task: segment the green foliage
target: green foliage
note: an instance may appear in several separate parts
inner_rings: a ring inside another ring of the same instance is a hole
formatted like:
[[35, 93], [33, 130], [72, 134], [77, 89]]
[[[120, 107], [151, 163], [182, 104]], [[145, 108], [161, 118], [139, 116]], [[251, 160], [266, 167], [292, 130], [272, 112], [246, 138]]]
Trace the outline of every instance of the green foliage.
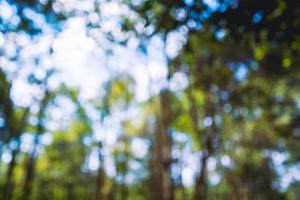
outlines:
[[[172, 59], [166, 57], [168, 68], [167, 84], [144, 102], [137, 102], [135, 93], [136, 81], [130, 74], [114, 74], [104, 83], [102, 96], [87, 101], [80, 98], [80, 89], [63, 85], [53, 90], [49, 85], [51, 77], [56, 76], [53, 69], [46, 70], [44, 79], [31, 73], [26, 77], [28, 85], [36, 87], [42, 94], [27, 106], [19, 106], [13, 98], [12, 91], [15, 83], [13, 74], [6, 68], [0, 71], [0, 200], [28, 199], [63, 200], [101, 199], [108, 200], [160, 198], [157, 200], [192, 199], [261, 199], [288, 200], [299, 199], [300, 125], [300, 104], [299, 77], [300, 73], [299, 2], [290, 0], [271, 1], [266, 5], [259, 1], [213, 1], [215, 6], [205, 1], [150, 0], [146, 1], [124, 1], [130, 10], [129, 16], [122, 16], [119, 22], [127, 39], [116, 42], [126, 45], [133, 33], [145, 55], [153, 37], [159, 38], [165, 45], [172, 33], [182, 34], [185, 39], [176, 57]], [[95, 11], [65, 11], [63, 1], [7, 1], [20, 21], [14, 24], [0, 15], [0, 31], [5, 39], [12, 38], [11, 34], [27, 34], [32, 41], [43, 34], [42, 27], [38, 27], [34, 18], [38, 16], [57, 33], [65, 17], [77, 16], [92, 18], [101, 14], [99, 1], [94, 1]], [[171, 78], [177, 73], [185, 74], [188, 84], [178, 92], [171, 88]], [[17, 44], [16, 56], [12, 58], [0, 50], [1, 64], [11, 62], [21, 66]], [[55, 109], [64, 113], [66, 105], [75, 109], [55, 122]], [[194, 184], [187, 186], [182, 183], [189, 173], [193, 173]], [[71, 100], [63, 105], [56, 105], [56, 100], [62, 97]], [[96, 30], [87, 24], [87, 32]], [[107, 33], [107, 37], [113, 40], [113, 33]], [[143, 28], [138, 28], [137, 23], [142, 24]], [[30, 63], [39, 66], [38, 61]], [[52, 54], [51, 47], [46, 53]], [[197, 171], [191, 172], [190, 166]], [[102, 31], [102, 23], [98, 28]]]

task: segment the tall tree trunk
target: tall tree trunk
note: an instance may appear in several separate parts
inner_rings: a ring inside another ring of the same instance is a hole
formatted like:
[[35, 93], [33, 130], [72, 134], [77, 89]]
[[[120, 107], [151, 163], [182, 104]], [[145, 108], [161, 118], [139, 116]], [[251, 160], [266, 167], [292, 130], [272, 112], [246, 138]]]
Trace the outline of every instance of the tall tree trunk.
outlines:
[[172, 142], [171, 133], [169, 128], [171, 124], [172, 118], [172, 114], [171, 110], [168, 106], [171, 102], [170, 92], [164, 90], [160, 95], [160, 103], [161, 115], [159, 119], [157, 128], [154, 134], [154, 139], [152, 149], [152, 157], [150, 167], [152, 171], [150, 183], [152, 188], [151, 189], [151, 199], [164, 200], [174, 200], [174, 187], [171, 175], [171, 168], [172, 158], [171, 154]]
[[29, 111], [29, 108], [26, 108], [23, 113], [21, 118], [19, 122], [18, 120], [18, 125], [16, 128], [15, 124], [13, 127], [14, 121], [9, 121], [9, 134], [10, 132], [12, 136], [16, 137], [16, 147], [12, 152], [12, 157], [10, 162], [8, 168], [6, 176], [6, 180], [3, 189], [3, 197], [2, 195], [3, 200], [10, 200], [12, 197], [14, 190], [13, 176], [15, 167], [16, 167], [16, 160], [18, 155], [20, 151], [20, 147], [21, 143], [20, 136], [25, 128], [26, 127], [27, 119]]
[[29, 200], [31, 195], [33, 182], [35, 170], [36, 156], [37, 151], [37, 147], [39, 143], [39, 134], [37, 134], [35, 138], [33, 149], [33, 151], [29, 157], [28, 158], [26, 165], [26, 172], [23, 189], [23, 194], [21, 199], [24, 200]]
[[162, 131], [161, 138], [160, 137], [161, 143], [161, 156], [160, 161], [162, 169], [162, 175], [161, 173], [162, 180], [163, 200], [173, 200], [174, 198], [174, 188], [171, 176], [171, 165], [172, 161], [171, 152], [171, 140], [169, 136], [169, 131], [165, 126]]
[[[207, 198], [207, 185], [206, 181], [207, 175], [207, 161], [212, 154], [214, 149], [214, 147], [212, 143], [213, 139], [215, 139], [216, 135], [216, 130], [212, 127], [215, 125], [213, 125], [204, 132], [199, 128], [199, 112], [191, 89], [188, 90], [188, 95], [191, 106], [190, 107], [190, 114], [192, 121], [192, 125], [195, 132], [198, 135], [200, 143], [201, 143], [202, 151], [200, 162], [201, 169], [199, 175], [196, 179], [196, 182], [193, 196], [193, 200], [206, 200]], [[205, 114], [211, 116], [213, 116], [214, 110], [214, 106], [208, 103], [204, 109]], [[206, 99], [206, 102], [212, 102], [212, 100], [210, 96]]]
[[200, 173], [196, 180], [195, 190], [193, 196], [193, 200], [206, 200], [207, 198], [207, 181], [206, 183], [207, 175], [207, 160], [212, 156], [214, 149], [214, 147], [212, 143], [213, 140], [216, 139], [216, 134], [213, 132], [215, 131], [213, 128], [212, 130], [208, 132], [206, 137], [204, 138], [202, 138], [202, 146], [205, 148], [203, 148], [201, 157], [200, 162], [201, 168]]
[[39, 143], [40, 137], [43, 133], [44, 129], [44, 122], [43, 122], [46, 109], [50, 100], [51, 96], [50, 92], [46, 89], [44, 96], [44, 97], [41, 102], [40, 107], [38, 114], [38, 123], [36, 129], [36, 134], [34, 140], [33, 150], [31, 154], [32, 155], [29, 155], [28, 161], [26, 167], [26, 171], [21, 200], [29, 200], [31, 195], [32, 189], [35, 173], [35, 167], [37, 154], [37, 150]]
[[162, 184], [161, 180], [160, 165], [160, 156], [159, 158], [160, 152], [160, 148], [156, 141], [158, 140], [157, 136], [158, 128], [155, 130], [153, 142], [151, 148], [152, 156], [150, 162], [150, 169], [151, 173], [150, 182], [150, 199], [154, 199], [161, 200], [163, 199], [162, 194], [162, 188], [161, 184]]
[[103, 156], [101, 152], [102, 148], [102, 142], [99, 142], [99, 154], [98, 152], [99, 158], [100, 166], [99, 166], [96, 179], [96, 187], [95, 200], [102, 200], [104, 199], [103, 192], [104, 181], [105, 175], [104, 166], [104, 161]]
[[18, 153], [19, 155], [20, 149], [20, 139], [18, 139], [17, 142], [17, 147], [12, 152], [12, 157], [10, 162], [8, 168], [6, 176], [6, 180], [3, 189], [3, 194], [2, 199], [5, 200], [11, 200], [12, 198], [13, 193], [14, 189], [13, 176], [14, 170], [16, 166], [16, 160]]
[[123, 152], [126, 159], [123, 162], [123, 166], [124, 170], [122, 174], [122, 178], [121, 195], [121, 199], [123, 200], [127, 200], [129, 195], [128, 186], [126, 184], [126, 176], [128, 173], [128, 165], [130, 158], [129, 138], [128, 137], [124, 137], [123, 139], [125, 146], [125, 152]]
[[66, 185], [67, 195], [67, 200], [74, 200], [75, 199], [74, 192], [74, 186], [72, 182], [68, 182]]
[[103, 200], [104, 198], [103, 193], [104, 177], [104, 173], [105, 173], [103, 168], [101, 167], [99, 167], [97, 174], [96, 187], [95, 200]]
[[206, 181], [207, 172], [206, 170], [207, 164], [207, 160], [209, 157], [209, 156], [206, 150], [204, 150], [202, 155], [201, 162], [201, 167], [200, 174], [197, 179], [196, 181], [195, 190], [193, 197], [193, 200], [205, 200], [207, 199], [206, 194], [207, 190]]
[[23, 189], [23, 193], [22, 200], [29, 200], [30, 198], [31, 193], [32, 189], [33, 180], [34, 174], [34, 169], [35, 163], [34, 158], [29, 158], [27, 162], [26, 168], [27, 168], [24, 184]]
[[[180, 192], [180, 198], [178, 199], [182, 200], [185, 200], [187, 195], [183, 182], [183, 177], [182, 173], [180, 173], [179, 178], [179, 184], [178, 184]], [[184, 166], [185, 164], [184, 163], [179, 161], [180, 167], [180, 172], [182, 172], [185, 166]], [[183, 150], [184, 149], [180, 148], [181, 154], [182, 155], [184, 154]]]

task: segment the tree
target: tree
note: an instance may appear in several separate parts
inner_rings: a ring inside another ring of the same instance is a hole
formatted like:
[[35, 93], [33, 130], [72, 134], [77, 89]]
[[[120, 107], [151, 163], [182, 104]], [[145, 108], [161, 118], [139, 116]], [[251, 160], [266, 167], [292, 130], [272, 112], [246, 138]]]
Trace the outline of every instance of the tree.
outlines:
[[[184, 130], [194, 132], [198, 137], [202, 154], [200, 174], [196, 182], [194, 199], [208, 199], [205, 194], [207, 190], [205, 177], [207, 159], [217, 152], [227, 152], [222, 148], [232, 144], [231, 139], [246, 134], [250, 134], [249, 141], [249, 149], [258, 149], [254, 142], [257, 135], [261, 137], [272, 137], [271, 142], [261, 146], [258, 155], [278, 148], [282, 129], [273, 129], [282, 112], [293, 119], [294, 113], [289, 111], [296, 105], [296, 101], [282, 94], [277, 90], [272, 90], [268, 86], [271, 82], [272, 88], [281, 87], [280, 92], [285, 91], [289, 87], [293, 87], [297, 85], [282, 83], [286, 80], [295, 80], [291, 74], [298, 74], [297, 59], [292, 56], [299, 54], [295, 48], [291, 51], [290, 45], [299, 43], [293, 33], [297, 34], [298, 26], [293, 17], [297, 12], [297, 3], [290, 1], [286, 2], [280, 1], [275, 2], [270, 6], [248, 1], [233, 2], [217, 1], [212, 5], [204, 1], [194, 2], [195, 1], [185, 2], [153, 1], [155, 2], [141, 2], [129, 5], [135, 10], [139, 20], [144, 20], [144, 27], [152, 27], [154, 30], [151, 35], [162, 35], [162, 38], [167, 38], [171, 33], [185, 29], [186, 42], [176, 57], [169, 65], [169, 70], [171, 75], [177, 72], [187, 72], [190, 82], [186, 90], [189, 96], [190, 106], [189, 122], [193, 124], [193, 130]], [[250, 185], [245, 186], [245, 190], [240, 198], [253, 198], [253, 194], [258, 198], [269, 198], [262, 195], [270, 195], [274, 198], [284, 198], [271, 188], [273, 177], [272, 173], [262, 180], [247, 179], [248, 174], [243, 174], [247, 184], [258, 182], [264, 183], [266, 189], [261, 196], [256, 192], [257, 188], [250, 192]], [[135, 32], [141, 39], [141, 43], [145, 43], [147, 32]], [[263, 157], [259, 162], [263, 163], [268, 162], [265, 166], [269, 170], [274, 170], [269, 167], [272, 158], [268, 157], [266, 161]], [[286, 105], [285, 109], [276, 114], [272, 112], [280, 105]], [[231, 129], [240, 126], [239, 135], [232, 135], [234, 131], [230, 131], [225, 128]], [[196, 90], [201, 94], [203, 100], [195, 99], [194, 94]], [[124, 24], [124, 30], [130, 30], [130, 21]], [[284, 31], [288, 27], [296, 32]], [[256, 116], [259, 111], [265, 113], [261, 116]], [[286, 125], [293, 122], [286, 118]], [[257, 119], [264, 122], [253, 121], [252, 116]], [[204, 128], [199, 125], [203, 119]], [[243, 145], [242, 139], [237, 145]], [[252, 165], [253, 169], [258, 169], [256, 165]], [[254, 124], [256, 128], [248, 129]], [[242, 161], [240, 155], [236, 160]], [[263, 167], [258, 170], [266, 172]], [[229, 119], [233, 125], [228, 125]], [[247, 147], [240, 147], [246, 151]], [[278, 100], [278, 94], [280, 97], [280, 104]], [[240, 164], [241, 169], [244, 165]]]

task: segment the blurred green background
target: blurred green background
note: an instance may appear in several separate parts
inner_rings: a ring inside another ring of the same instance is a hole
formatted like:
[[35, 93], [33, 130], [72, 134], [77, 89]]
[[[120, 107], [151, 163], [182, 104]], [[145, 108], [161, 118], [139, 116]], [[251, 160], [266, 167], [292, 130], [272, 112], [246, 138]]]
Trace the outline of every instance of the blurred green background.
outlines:
[[0, 0], [0, 200], [206, 200], [300, 200], [300, 10], [300, 1], [294, 0], [131, 0]]

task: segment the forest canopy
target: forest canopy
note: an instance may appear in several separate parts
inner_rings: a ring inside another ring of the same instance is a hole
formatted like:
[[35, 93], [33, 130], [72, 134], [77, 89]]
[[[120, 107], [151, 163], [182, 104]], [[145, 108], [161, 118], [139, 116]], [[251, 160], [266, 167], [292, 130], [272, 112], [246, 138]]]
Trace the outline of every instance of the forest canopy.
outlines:
[[176, 200], [217, 200], [221, 199], [238, 200], [295, 200], [300, 198], [300, 16], [300, 2], [293, 0], [273, 0], [269, 1], [247, 0], [15, 0], [1, 0], [0, 8], [0, 200]]

